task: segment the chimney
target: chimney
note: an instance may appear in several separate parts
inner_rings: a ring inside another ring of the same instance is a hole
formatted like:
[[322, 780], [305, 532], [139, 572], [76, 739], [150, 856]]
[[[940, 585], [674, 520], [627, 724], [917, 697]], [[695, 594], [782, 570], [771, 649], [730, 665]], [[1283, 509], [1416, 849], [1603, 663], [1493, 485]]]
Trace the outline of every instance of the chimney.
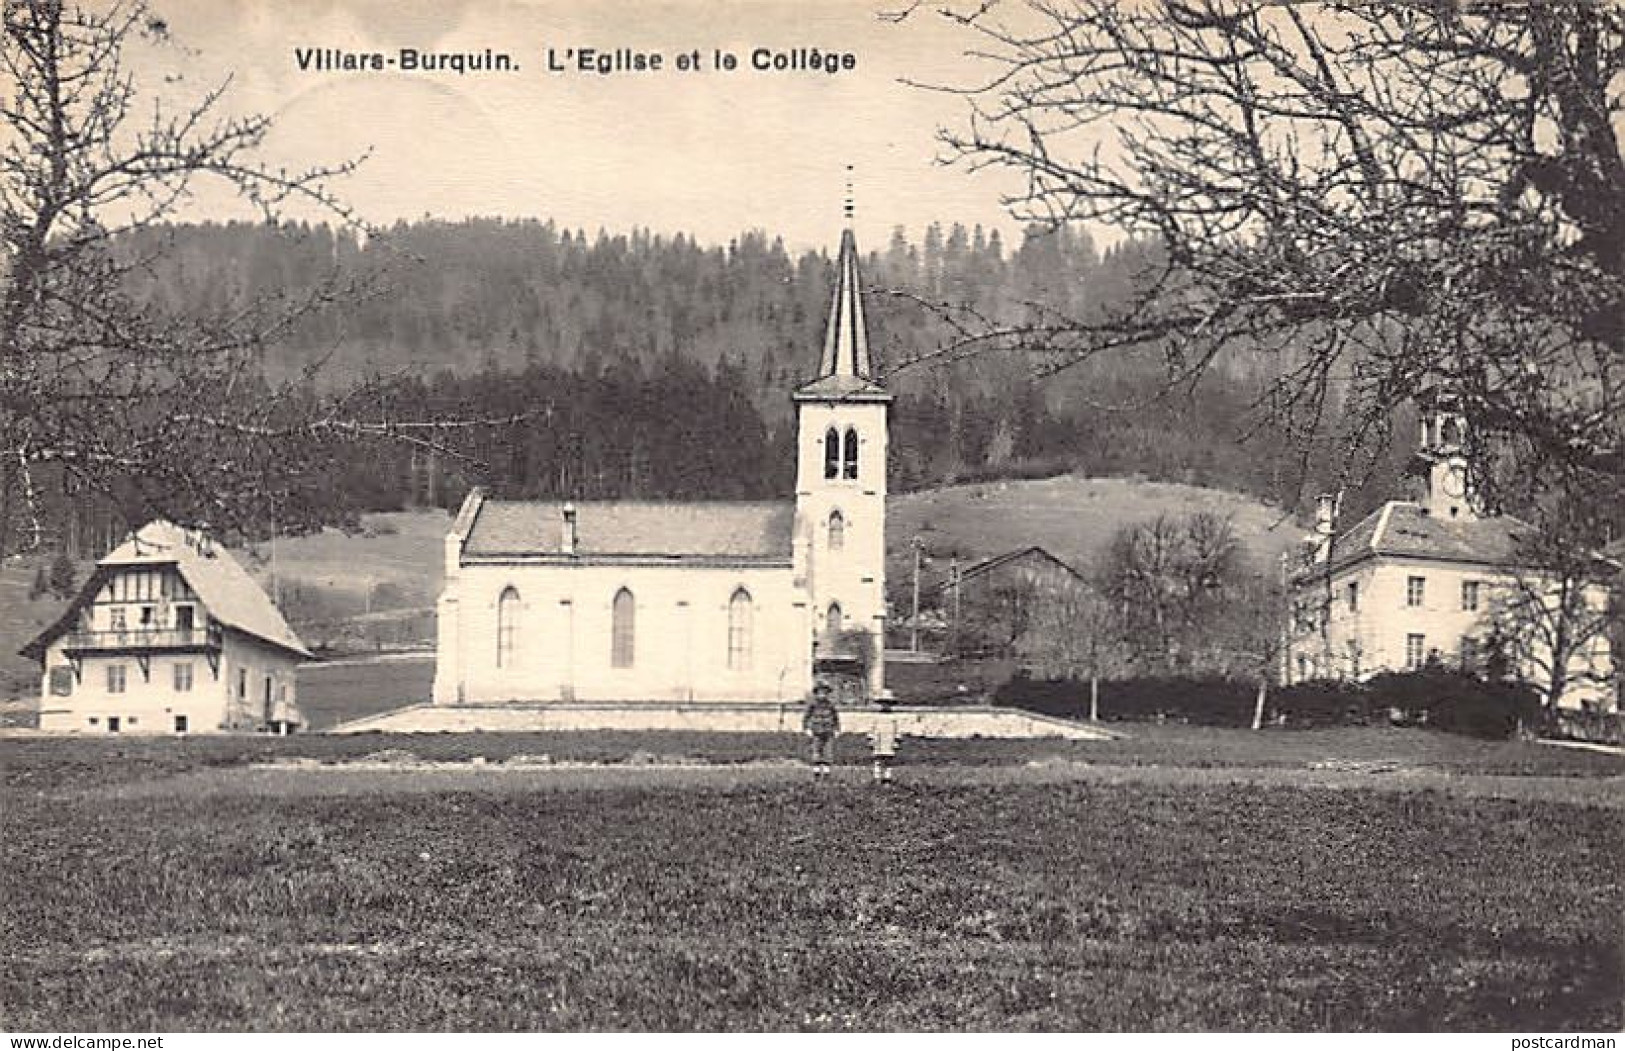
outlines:
[[562, 510], [562, 527], [561, 548], [563, 554], [574, 555], [576, 551], [577, 537], [577, 514], [573, 504], [566, 503]]
[[1335, 529], [1337, 497], [1329, 493], [1324, 493], [1317, 496], [1315, 523], [1315, 531], [1318, 536], [1327, 537], [1332, 535]]

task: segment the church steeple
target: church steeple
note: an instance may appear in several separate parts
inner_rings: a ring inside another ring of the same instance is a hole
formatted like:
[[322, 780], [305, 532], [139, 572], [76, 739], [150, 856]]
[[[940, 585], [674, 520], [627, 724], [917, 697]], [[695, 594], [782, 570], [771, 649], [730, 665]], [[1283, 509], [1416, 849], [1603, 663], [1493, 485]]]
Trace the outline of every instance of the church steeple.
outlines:
[[876, 382], [863, 303], [857, 248], [853, 232], [849, 226], [843, 230], [837, 260], [834, 287], [818, 369], [813, 379], [794, 392], [793, 399], [798, 402], [828, 399], [889, 402], [892, 396]]
[[850, 377], [865, 380], [872, 379], [867, 329], [862, 300], [855, 238], [851, 228], [843, 230], [837, 264], [835, 290], [828, 318], [818, 378], [835, 377]]

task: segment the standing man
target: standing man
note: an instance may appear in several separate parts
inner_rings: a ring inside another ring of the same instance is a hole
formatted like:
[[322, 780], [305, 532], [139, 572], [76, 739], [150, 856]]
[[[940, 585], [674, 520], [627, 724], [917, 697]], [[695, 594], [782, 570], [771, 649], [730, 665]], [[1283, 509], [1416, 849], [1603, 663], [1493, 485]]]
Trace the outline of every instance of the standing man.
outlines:
[[831, 688], [827, 682], [820, 680], [815, 683], [812, 696], [803, 718], [803, 729], [811, 738], [811, 760], [816, 778], [827, 778], [833, 759], [834, 741], [840, 727], [839, 713], [830, 698]]

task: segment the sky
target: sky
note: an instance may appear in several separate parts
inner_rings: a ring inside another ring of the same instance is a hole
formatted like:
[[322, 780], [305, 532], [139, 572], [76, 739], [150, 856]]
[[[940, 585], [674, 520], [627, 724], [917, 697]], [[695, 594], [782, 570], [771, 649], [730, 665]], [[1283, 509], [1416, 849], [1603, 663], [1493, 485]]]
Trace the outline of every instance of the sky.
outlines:
[[[134, 47], [129, 56], [139, 84], [168, 103], [186, 99], [230, 77], [225, 112], [269, 114], [275, 122], [259, 156], [291, 170], [369, 154], [359, 170], [336, 185], [342, 196], [373, 224], [424, 217], [502, 216], [553, 219], [571, 229], [695, 234], [704, 243], [721, 243], [749, 228], [784, 236], [790, 249], [832, 248], [841, 226], [846, 180], [852, 179], [859, 241], [878, 249], [900, 224], [916, 239], [931, 220], [998, 227], [1008, 242], [1019, 227], [1000, 207], [1000, 192], [1015, 189], [1010, 176], [941, 166], [937, 128], [964, 120], [963, 98], [902, 83], [969, 84], [977, 78], [973, 36], [927, 8], [896, 25], [878, 16], [897, 5], [889, 0], [460, 0], [151, 0], [170, 27], [171, 45]], [[301, 71], [297, 51], [312, 48], [397, 55], [405, 46], [424, 52], [508, 52], [517, 72]], [[571, 48], [660, 52], [665, 68], [644, 73], [549, 72], [548, 57], [572, 66]], [[751, 70], [756, 48], [850, 53], [856, 68], [838, 73]], [[248, 217], [226, 198], [205, 192], [187, 209], [189, 219]], [[729, 73], [713, 67], [718, 48], [736, 55], [741, 67]], [[676, 55], [698, 49], [702, 69], [680, 72]]]

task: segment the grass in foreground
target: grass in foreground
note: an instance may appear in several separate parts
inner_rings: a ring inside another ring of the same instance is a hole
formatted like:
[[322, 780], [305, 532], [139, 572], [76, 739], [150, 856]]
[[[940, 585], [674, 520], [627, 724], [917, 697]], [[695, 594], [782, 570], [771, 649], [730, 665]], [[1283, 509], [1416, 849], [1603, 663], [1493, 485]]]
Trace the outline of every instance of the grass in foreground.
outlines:
[[4, 797], [0, 874], [11, 891], [0, 903], [0, 1027], [12, 1029], [922, 1029], [1618, 1029], [1625, 910], [1618, 865], [1620, 811], [1411, 794], [1095, 785], [897, 787], [799, 785], [722, 790], [481, 791], [335, 798], [50, 798], [15, 789]]

